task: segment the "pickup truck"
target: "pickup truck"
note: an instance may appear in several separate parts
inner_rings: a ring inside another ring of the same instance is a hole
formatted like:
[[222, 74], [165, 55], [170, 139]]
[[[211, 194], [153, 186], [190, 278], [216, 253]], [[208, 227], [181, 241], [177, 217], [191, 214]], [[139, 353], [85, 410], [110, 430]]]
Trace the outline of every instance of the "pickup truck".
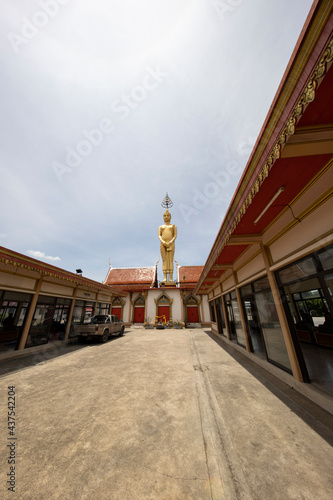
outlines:
[[89, 323], [73, 325], [73, 331], [74, 335], [78, 335], [78, 341], [81, 342], [85, 339], [96, 337], [98, 337], [100, 342], [104, 343], [108, 340], [109, 336], [122, 336], [124, 333], [124, 323], [118, 319], [117, 315], [96, 315], [91, 318]]

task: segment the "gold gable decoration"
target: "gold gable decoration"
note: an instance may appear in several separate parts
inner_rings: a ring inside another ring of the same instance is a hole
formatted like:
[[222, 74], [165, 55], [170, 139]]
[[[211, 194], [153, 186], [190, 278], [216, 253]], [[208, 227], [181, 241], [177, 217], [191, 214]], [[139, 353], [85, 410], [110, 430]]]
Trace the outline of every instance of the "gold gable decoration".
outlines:
[[145, 304], [145, 300], [141, 295], [139, 296], [134, 300], [133, 304], [136, 306], [144, 306]]
[[164, 293], [163, 293], [156, 299], [154, 299], [156, 305], [170, 305], [173, 303], [173, 299], [171, 299]]
[[186, 300], [186, 305], [193, 305], [197, 306], [198, 304], [198, 300], [192, 295], [190, 295]]
[[112, 306], [115, 307], [117, 306], [122, 307], [125, 303], [125, 301], [120, 297], [116, 297], [112, 302]]

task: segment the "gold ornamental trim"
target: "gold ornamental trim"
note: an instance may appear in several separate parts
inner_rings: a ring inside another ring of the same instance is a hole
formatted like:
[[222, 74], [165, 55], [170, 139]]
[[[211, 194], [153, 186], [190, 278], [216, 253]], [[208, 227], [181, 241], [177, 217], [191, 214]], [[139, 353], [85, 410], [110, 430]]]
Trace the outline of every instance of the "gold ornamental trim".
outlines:
[[112, 307], [118, 307], [116, 306], [122, 307], [124, 306], [126, 302], [122, 297], [117, 296], [114, 298], [112, 298], [111, 303]]
[[107, 285], [100, 286], [88, 283], [84, 283], [83, 281], [75, 279], [75, 278], [59, 274], [55, 272], [47, 271], [43, 269], [40, 269], [34, 266], [18, 262], [15, 260], [5, 257], [0, 257], [0, 262], [7, 264], [5, 265], [10, 265], [16, 268], [22, 269], [38, 273], [40, 276], [60, 279], [61, 280], [76, 284], [77, 285], [81, 285], [98, 290], [106, 290], [104, 287]]
[[315, 93], [318, 86], [318, 81], [327, 73], [328, 65], [333, 59], [333, 37], [332, 37], [320, 60], [312, 74], [301, 96], [293, 110], [283, 130], [273, 148], [242, 206], [237, 214], [222, 243], [217, 255], [219, 255], [229, 240], [247, 209], [251, 204], [255, 196], [260, 190], [260, 188], [264, 181], [269, 175], [271, 169], [277, 159], [280, 158], [282, 148], [290, 136], [294, 134], [296, 130], [296, 125], [300, 118], [303, 114], [308, 104], [315, 99]]

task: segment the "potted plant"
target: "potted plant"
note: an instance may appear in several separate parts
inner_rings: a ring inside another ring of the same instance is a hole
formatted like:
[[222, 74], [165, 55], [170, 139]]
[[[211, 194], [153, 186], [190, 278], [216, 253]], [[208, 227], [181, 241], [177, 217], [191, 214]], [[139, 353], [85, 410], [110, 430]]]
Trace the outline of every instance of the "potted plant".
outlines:
[[178, 329], [182, 329], [182, 325], [180, 321], [177, 320], [173, 322], [173, 328]]
[[166, 328], [167, 328], [171, 329], [173, 326], [173, 321], [168, 321], [167, 325], [166, 323]]
[[144, 325], [145, 329], [153, 329], [154, 327], [154, 325], [150, 323], [150, 319], [149, 317], [145, 319]]

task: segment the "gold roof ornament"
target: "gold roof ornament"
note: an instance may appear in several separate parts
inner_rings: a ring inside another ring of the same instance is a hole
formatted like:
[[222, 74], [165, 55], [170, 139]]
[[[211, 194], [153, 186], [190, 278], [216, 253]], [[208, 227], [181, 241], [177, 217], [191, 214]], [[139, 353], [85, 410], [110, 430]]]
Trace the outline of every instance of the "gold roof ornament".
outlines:
[[166, 212], [168, 212], [168, 208], [173, 206], [173, 203], [171, 199], [169, 197], [167, 192], [166, 195], [161, 204], [162, 207], [167, 209]]

